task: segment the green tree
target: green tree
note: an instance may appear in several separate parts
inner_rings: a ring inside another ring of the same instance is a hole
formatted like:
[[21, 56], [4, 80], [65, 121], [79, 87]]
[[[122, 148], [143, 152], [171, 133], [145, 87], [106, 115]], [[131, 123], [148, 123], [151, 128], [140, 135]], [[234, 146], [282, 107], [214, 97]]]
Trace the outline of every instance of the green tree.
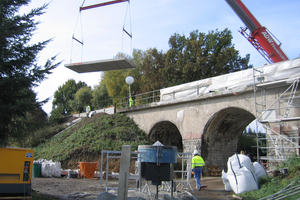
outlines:
[[92, 106], [96, 109], [105, 108], [103, 107], [108, 107], [108, 106], [113, 104], [112, 98], [108, 95], [108, 92], [105, 84], [101, 84], [100, 82], [100, 85], [96, 86], [93, 91], [93, 93]]
[[50, 122], [52, 122], [58, 124], [62, 122], [63, 122], [64, 116], [62, 113], [64, 113], [64, 108], [61, 106], [57, 106], [56, 108], [51, 111], [51, 114], [49, 118]]
[[181, 84], [198, 80], [247, 69], [253, 67], [247, 63], [249, 63], [250, 55], [248, 54], [244, 59], [240, 56], [238, 51], [234, 47], [232, 43], [232, 38], [231, 31], [226, 28], [222, 31], [210, 31], [208, 34], [202, 33], [197, 30], [191, 32], [189, 37], [182, 36], [176, 33], [170, 37], [169, 42], [170, 48], [167, 53], [165, 67], [162, 71], [161, 69], [162, 75], [166, 79], [170, 86]]
[[52, 103], [52, 109], [51, 116], [53, 111], [56, 115], [62, 115], [71, 114], [73, 110], [72, 104], [71, 106], [69, 101], [74, 100], [76, 92], [81, 88], [85, 87], [88, 85], [86, 83], [79, 81], [77, 84], [76, 81], [73, 79], [69, 79], [69, 80], [65, 82], [66, 83], [59, 87], [57, 91], [55, 91], [54, 95], [54, 99]]
[[90, 87], [85, 87], [81, 88], [76, 92], [75, 97], [75, 101], [78, 102], [79, 108], [79, 112], [85, 111], [86, 106], [90, 105], [91, 103], [91, 101], [93, 97], [93, 93]]
[[[249, 64], [250, 54], [243, 58], [239, 55], [239, 51], [235, 50], [234, 46], [232, 43], [232, 37], [231, 33], [227, 28], [222, 31], [210, 31], [208, 34], [199, 32], [198, 30], [191, 32], [189, 38], [176, 33], [170, 37], [169, 42], [170, 49], [166, 53], [159, 51], [155, 48], [151, 48], [145, 51], [134, 49], [133, 54], [133, 58], [128, 58], [136, 65], [136, 69], [111, 71], [104, 72], [102, 79], [108, 91], [109, 96], [113, 98], [115, 103], [117, 99], [128, 97], [128, 86], [124, 80], [129, 75], [134, 77], [135, 81], [131, 87], [132, 94], [139, 94], [163, 88], [212, 77], [247, 69], [253, 67]], [[134, 99], [136, 103], [143, 100]], [[125, 56], [122, 54], [118, 54], [117, 57]]]
[[[109, 95], [113, 100], [115, 102], [120, 98], [128, 97], [129, 96], [128, 91], [128, 86], [125, 81], [125, 80], [127, 76], [131, 76], [134, 78], [134, 82], [131, 86], [131, 92], [135, 94], [140, 92], [141, 81], [140, 80], [141, 77], [139, 67], [136, 63], [134, 57], [133, 59], [121, 53], [120, 53], [115, 57], [120, 58], [125, 57], [134, 63], [137, 67], [134, 69], [121, 70], [105, 71], [102, 76], [101, 81], [102, 79], [101, 84], [104, 84], [107, 89]], [[133, 54], [134, 55], [138, 55], [135, 50]]]
[[8, 137], [13, 137], [17, 135], [21, 129], [25, 129], [25, 123], [17, 119], [25, 118], [27, 113], [30, 113], [34, 111], [44, 103], [48, 101], [48, 98], [41, 102], [37, 102], [35, 98], [35, 94], [32, 89], [45, 79], [47, 75], [49, 75], [53, 69], [57, 67], [60, 63], [54, 64], [55, 60], [55, 56], [51, 58], [42, 66], [37, 64], [37, 54], [51, 41], [49, 40], [39, 42], [35, 44], [30, 43], [34, 31], [36, 30], [39, 23], [34, 20], [35, 17], [43, 14], [47, 5], [31, 10], [29, 13], [21, 15], [19, 12], [20, 8], [29, 4], [30, 0], [19, 0], [11, 1], [5, 0], [0, 2], [0, 86], [0, 106], [1, 110], [0, 117], [0, 146], [5, 145], [7, 142]]
[[143, 63], [142, 61], [140, 69], [142, 76], [142, 83], [143, 87], [141, 89], [142, 92], [147, 92], [163, 88], [169, 85], [165, 82], [166, 79], [164, 75], [163, 76], [163, 71], [165, 67], [165, 54], [161, 51], [159, 51], [155, 48], [151, 48], [144, 52]]
[[79, 113], [83, 110], [81, 104], [80, 106], [80, 102], [78, 102], [75, 98], [74, 100], [70, 100], [68, 101], [68, 105], [72, 108], [73, 112], [73, 113], [78, 112]]
[[[9, 143], [14, 146], [18, 146], [27, 147], [25, 146], [24, 146], [24, 142], [28, 137], [32, 136], [35, 131], [44, 127], [47, 125], [48, 119], [47, 113], [40, 107], [37, 106], [35, 109], [29, 112], [26, 112], [25, 116], [13, 119], [14, 125], [10, 130], [13, 130], [16, 134], [12, 137], [9, 138]], [[34, 98], [33, 101], [34, 103]]]

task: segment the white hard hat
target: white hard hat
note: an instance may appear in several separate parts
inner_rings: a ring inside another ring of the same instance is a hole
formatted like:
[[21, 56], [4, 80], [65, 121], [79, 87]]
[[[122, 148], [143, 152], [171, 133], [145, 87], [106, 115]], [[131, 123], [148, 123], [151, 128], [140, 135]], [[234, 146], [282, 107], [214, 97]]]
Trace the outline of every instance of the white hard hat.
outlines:
[[193, 154], [195, 154], [193, 155], [198, 154], [198, 151], [196, 150], [195, 149]]

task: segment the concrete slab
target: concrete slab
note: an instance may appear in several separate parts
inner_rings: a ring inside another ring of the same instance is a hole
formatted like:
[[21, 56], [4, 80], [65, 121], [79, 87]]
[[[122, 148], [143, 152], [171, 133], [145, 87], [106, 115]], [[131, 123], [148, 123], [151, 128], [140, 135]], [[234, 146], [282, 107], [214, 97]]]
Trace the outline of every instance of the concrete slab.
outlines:
[[97, 72], [102, 71], [119, 70], [124, 69], [128, 69], [135, 68], [136, 66], [126, 58], [113, 58], [115, 59], [102, 60], [86, 62], [75, 63], [65, 64], [65, 68], [66, 67], [78, 73]]

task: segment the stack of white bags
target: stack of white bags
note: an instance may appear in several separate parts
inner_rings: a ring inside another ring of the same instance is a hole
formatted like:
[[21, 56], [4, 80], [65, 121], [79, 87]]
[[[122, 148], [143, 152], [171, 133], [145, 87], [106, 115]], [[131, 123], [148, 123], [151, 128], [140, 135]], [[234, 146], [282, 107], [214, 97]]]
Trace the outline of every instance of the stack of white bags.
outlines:
[[33, 162], [41, 163], [41, 176], [44, 177], [61, 177], [61, 163], [59, 162], [53, 162], [51, 159], [50, 161], [43, 159], [42, 159]]
[[250, 192], [248, 191], [258, 190], [258, 180], [263, 177], [267, 177], [267, 173], [265, 169], [262, 165], [257, 162], [252, 163], [250, 158], [248, 156], [241, 154], [235, 154], [228, 159], [227, 165], [228, 171], [226, 174], [224, 170], [222, 172], [222, 179], [225, 186], [225, 190], [228, 191], [233, 191], [237, 194], [240, 194], [244, 192]]

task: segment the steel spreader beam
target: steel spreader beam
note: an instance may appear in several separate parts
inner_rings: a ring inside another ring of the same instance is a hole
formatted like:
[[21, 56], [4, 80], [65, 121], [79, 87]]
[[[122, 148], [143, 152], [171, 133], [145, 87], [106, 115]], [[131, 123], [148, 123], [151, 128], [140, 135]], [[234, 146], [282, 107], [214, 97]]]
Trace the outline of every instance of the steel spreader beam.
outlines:
[[94, 8], [104, 6], [113, 4], [118, 3], [126, 2], [130, 0], [115, 0], [113, 1], [112, 1], [101, 3], [88, 6], [80, 7], [80, 11]]

